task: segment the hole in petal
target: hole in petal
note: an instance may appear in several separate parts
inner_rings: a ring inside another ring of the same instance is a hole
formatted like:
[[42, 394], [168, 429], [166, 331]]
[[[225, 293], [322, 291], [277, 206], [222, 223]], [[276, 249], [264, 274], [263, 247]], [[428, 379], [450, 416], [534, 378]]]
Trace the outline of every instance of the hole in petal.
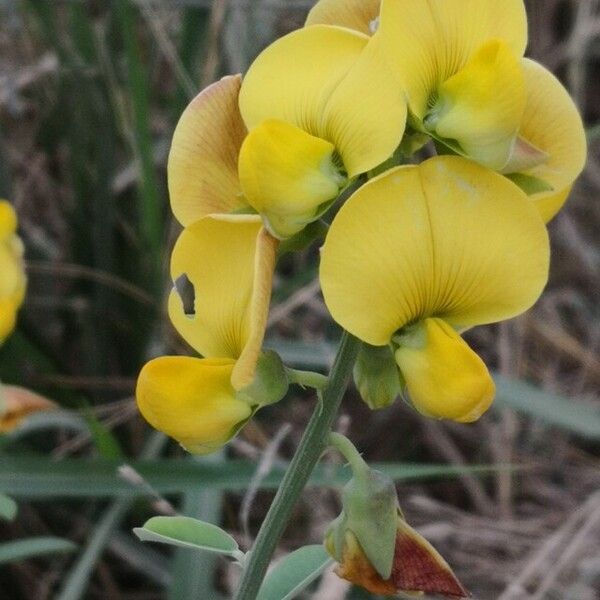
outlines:
[[187, 274], [183, 274], [175, 280], [174, 285], [177, 292], [182, 302], [185, 315], [189, 317], [195, 317], [195, 289], [193, 283], [188, 279]]

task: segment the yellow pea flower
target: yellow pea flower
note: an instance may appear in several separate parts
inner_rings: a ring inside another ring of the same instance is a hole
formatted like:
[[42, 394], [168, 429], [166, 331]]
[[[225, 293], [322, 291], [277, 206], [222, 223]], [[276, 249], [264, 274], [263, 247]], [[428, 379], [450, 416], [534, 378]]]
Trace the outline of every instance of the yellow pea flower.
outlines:
[[496, 322], [513, 317], [527, 310], [541, 294], [548, 277], [549, 253], [548, 234], [539, 213], [523, 192], [502, 176], [461, 157], [441, 156], [426, 161], [420, 165], [397, 167], [372, 180], [353, 195], [336, 216], [323, 247], [320, 274], [325, 301], [333, 317], [343, 327], [371, 346], [392, 346], [400, 372], [416, 408], [427, 415], [459, 421], [474, 421], [487, 409], [493, 397], [493, 383], [483, 363], [457, 333], [476, 325]]
[[372, 0], [364, 3], [341, 0], [320, 0], [309, 14], [307, 25], [322, 23], [347, 27], [365, 33], [378, 31], [386, 60], [390, 60], [400, 85], [405, 88], [413, 125], [426, 131], [447, 144], [455, 151], [507, 175], [526, 190], [547, 222], [557, 213], [567, 198], [573, 183], [584, 167], [586, 158], [585, 132], [577, 108], [560, 82], [538, 63], [522, 57], [527, 41], [527, 21], [523, 0], [500, 2], [489, 0]]
[[5, 340], [15, 327], [17, 312], [23, 301], [26, 287], [26, 277], [23, 262], [23, 244], [16, 234], [17, 222], [17, 217], [11, 205], [6, 201], [0, 199], [0, 344]]
[[380, 53], [380, 44], [364, 35], [335, 27], [317, 26], [296, 31], [276, 41], [258, 57], [241, 83], [241, 76], [228, 77], [210, 86], [195, 98], [185, 110], [175, 131], [168, 164], [170, 198], [174, 214], [185, 227], [207, 215], [218, 215], [234, 220], [246, 213], [259, 213], [271, 234], [280, 239], [291, 237], [321, 215], [352, 178], [377, 166], [391, 156], [401, 140], [406, 120], [406, 106], [403, 96]]
[[[202, 219], [184, 229], [175, 246], [171, 262], [171, 273], [175, 286], [168, 300], [169, 315], [174, 326], [189, 344], [206, 358], [176, 357], [160, 357], [146, 364], [139, 375], [136, 393], [139, 410], [149, 423], [177, 440], [191, 452], [200, 454], [214, 451], [230, 439], [261, 406], [280, 400], [288, 386], [283, 376], [264, 383], [256, 395], [252, 393], [257, 369], [272, 367], [273, 357], [260, 358], [270, 297], [277, 242], [263, 229], [259, 216], [248, 216], [243, 220], [231, 221], [208, 218]], [[191, 298], [185, 298], [184, 283], [190, 287]]]
[[249, 203], [261, 213], [269, 230], [279, 238], [287, 237], [319, 217], [349, 181], [381, 164], [391, 156], [401, 140], [406, 120], [406, 107], [402, 93], [381, 54], [380, 40], [348, 29], [323, 25], [314, 25], [291, 33], [276, 41], [261, 53], [251, 66], [242, 83], [239, 101], [241, 115], [250, 132], [243, 144], [240, 156], [240, 171], [243, 190]]

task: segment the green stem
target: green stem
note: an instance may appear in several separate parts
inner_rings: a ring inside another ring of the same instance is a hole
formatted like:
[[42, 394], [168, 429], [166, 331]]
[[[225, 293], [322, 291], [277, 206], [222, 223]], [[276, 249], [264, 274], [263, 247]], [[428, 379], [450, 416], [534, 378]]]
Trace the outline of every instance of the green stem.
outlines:
[[304, 371], [286, 368], [286, 372], [291, 383], [299, 385], [303, 387], [308, 387], [320, 390], [324, 389], [327, 385], [328, 381], [328, 377], [316, 372], [308, 371]]
[[235, 600], [255, 600], [276, 546], [289, 520], [292, 511], [314, 468], [326, 446], [328, 436], [349, 380], [358, 351], [360, 342], [345, 331], [330, 376], [329, 383], [324, 392], [322, 406], [317, 406], [312, 416], [298, 448], [293, 458], [258, 534], [243, 573], [241, 582]]
[[337, 449], [348, 462], [352, 470], [354, 476], [360, 478], [365, 478], [370, 469], [352, 442], [345, 436], [335, 432], [329, 434], [328, 440], [329, 445]]

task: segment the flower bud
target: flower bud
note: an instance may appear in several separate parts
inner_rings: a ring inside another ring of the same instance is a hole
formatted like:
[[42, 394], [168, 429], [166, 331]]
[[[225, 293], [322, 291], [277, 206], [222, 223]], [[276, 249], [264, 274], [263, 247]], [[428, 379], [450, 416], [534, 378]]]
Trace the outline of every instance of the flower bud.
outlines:
[[389, 407], [401, 393], [401, 379], [390, 345], [379, 347], [362, 343], [354, 369], [354, 380], [362, 399], [373, 410]]
[[375, 594], [395, 596], [399, 593], [421, 593], [440, 594], [449, 598], [465, 598], [469, 595], [440, 554], [419, 534], [406, 523], [399, 508], [395, 488], [391, 479], [382, 473], [369, 469], [365, 464], [365, 469], [355, 470], [355, 475], [345, 487], [342, 496], [342, 514], [331, 523], [325, 537], [324, 544], [327, 550], [339, 564], [336, 571], [339, 576]]

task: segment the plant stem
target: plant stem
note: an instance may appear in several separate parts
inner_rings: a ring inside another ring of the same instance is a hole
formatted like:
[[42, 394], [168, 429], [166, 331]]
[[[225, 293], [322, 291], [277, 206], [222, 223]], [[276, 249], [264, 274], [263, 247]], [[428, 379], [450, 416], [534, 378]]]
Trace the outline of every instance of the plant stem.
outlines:
[[329, 445], [339, 451], [347, 461], [351, 468], [354, 476], [360, 478], [365, 478], [370, 469], [352, 442], [345, 436], [335, 432], [329, 433], [328, 441]]
[[292, 369], [285, 368], [290, 382], [301, 386], [302, 387], [309, 387], [318, 390], [322, 390], [327, 386], [328, 378], [322, 374], [310, 371], [303, 371]]
[[329, 433], [348, 383], [358, 351], [360, 342], [348, 333], [344, 332], [330, 376], [329, 383], [324, 392], [322, 406], [316, 407], [299, 445], [258, 534], [242, 576], [241, 582], [235, 600], [255, 600], [275, 548], [288, 522], [289, 518], [298, 498], [305, 486], [313, 469], [326, 446]]

